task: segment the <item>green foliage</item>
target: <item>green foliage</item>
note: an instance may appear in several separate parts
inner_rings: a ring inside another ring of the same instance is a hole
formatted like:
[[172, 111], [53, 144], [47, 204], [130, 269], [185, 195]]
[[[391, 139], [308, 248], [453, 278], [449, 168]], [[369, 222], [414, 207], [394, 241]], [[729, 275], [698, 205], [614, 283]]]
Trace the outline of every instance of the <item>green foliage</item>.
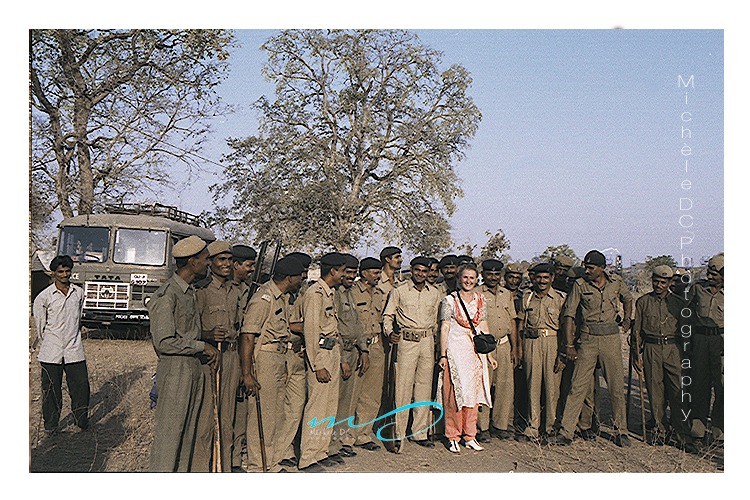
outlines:
[[60, 30], [31, 30], [32, 171], [53, 182], [59, 208], [65, 218], [77, 213], [91, 213], [95, 207], [109, 200], [122, 200], [144, 191], [152, 192], [169, 182], [168, 167], [173, 168], [176, 161], [188, 169], [200, 168], [196, 155], [208, 130], [208, 120], [225, 109], [219, 106], [216, 88], [226, 75], [228, 51], [233, 42], [232, 32], [223, 30]]
[[498, 229], [494, 234], [486, 230], [485, 234], [488, 238], [487, 243], [482, 247], [480, 255], [480, 260], [483, 261], [491, 258], [500, 260], [504, 262], [508, 262], [508, 256], [504, 253], [510, 248], [511, 244], [504, 233], [502, 229]]
[[416, 35], [405, 31], [389, 30], [326, 31], [322, 30], [287, 30], [269, 39], [262, 47], [269, 56], [263, 74], [277, 85], [274, 100], [262, 96], [255, 104], [260, 116], [259, 133], [253, 136], [228, 140], [233, 152], [227, 156], [223, 182], [212, 187], [217, 208], [214, 219], [232, 223], [237, 232], [278, 238], [307, 249], [328, 248], [347, 251], [374, 234], [417, 252], [438, 253], [450, 245], [448, 217], [455, 211], [455, 198], [463, 195], [453, 166], [463, 158], [470, 138], [474, 135], [482, 116], [467, 93], [472, 79], [461, 65], [439, 70], [441, 53], [423, 46]]
[[561, 255], [565, 255], [571, 258], [575, 261], [579, 260], [577, 256], [573, 250], [566, 244], [562, 244], [555, 246], [548, 246], [541, 255], [532, 258], [532, 262], [552, 262], [556, 256]]
[[673, 268], [677, 266], [677, 263], [673, 257], [668, 255], [662, 255], [655, 257], [648, 256], [646, 262], [646, 266], [649, 271], [660, 265], [666, 265]]

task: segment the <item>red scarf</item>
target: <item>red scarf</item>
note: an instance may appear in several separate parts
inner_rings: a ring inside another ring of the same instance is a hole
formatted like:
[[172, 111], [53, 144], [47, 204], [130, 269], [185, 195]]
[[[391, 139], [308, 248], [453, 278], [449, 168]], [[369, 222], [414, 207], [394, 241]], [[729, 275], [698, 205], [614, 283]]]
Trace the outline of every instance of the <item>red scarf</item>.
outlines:
[[[462, 328], [470, 329], [471, 327], [467, 319], [465, 319], [465, 314], [460, 304], [460, 299], [458, 295], [454, 301], [454, 309], [453, 314], [456, 321]], [[474, 294], [477, 298], [477, 306], [475, 315], [470, 321], [476, 326], [478, 326], [481, 320], [481, 313], [484, 306], [484, 296], [481, 294]], [[468, 304], [467, 309], [468, 311]]]

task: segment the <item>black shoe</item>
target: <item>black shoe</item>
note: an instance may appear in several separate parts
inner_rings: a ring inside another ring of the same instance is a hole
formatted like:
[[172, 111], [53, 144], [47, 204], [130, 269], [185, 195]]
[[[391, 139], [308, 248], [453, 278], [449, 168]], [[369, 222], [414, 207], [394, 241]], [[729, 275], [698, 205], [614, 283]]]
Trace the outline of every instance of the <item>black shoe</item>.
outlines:
[[532, 439], [528, 436], [524, 434], [518, 434], [513, 438], [518, 442], [530, 442], [531, 440]]
[[477, 436], [477, 441], [480, 443], [488, 443], [492, 441], [489, 431], [485, 430], [484, 431], [480, 431]]
[[555, 445], [566, 446], [571, 444], [572, 440], [567, 438], [559, 433], [555, 435], [548, 438], [547, 443], [551, 445]]
[[326, 467], [334, 467], [338, 465], [340, 464], [338, 463], [343, 463], [343, 459], [339, 462], [331, 456], [330, 456], [316, 463]]
[[514, 433], [508, 430], [503, 430], [492, 427], [491, 426], [490, 433], [490, 434], [498, 439], [505, 440], [510, 439], [514, 437]]
[[301, 473], [302, 472], [310, 472], [314, 473], [325, 472], [325, 467], [324, 467], [318, 463], [314, 463], [310, 465], [301, 469], [299, 469]]
[[276, 472], [281, 473], [285, 473], [289, 472], [286, 470], [288, 469], [282, 468]]
[[385, 445], [388, 450], [388, 451], [396, 454], [400, 454], [401, 452], [402, 443], [400, 439], [396, 439], [392, 441], [389, 441], [390, 445]]
[[685, 441], [678, 444], [678, 448], [687, 453], [694, 454], [699, 454], [699, 450], [698, 448], [693, 442], [689, 441]]
[[375, 451], [380, 450], [381, 446], [371, 441], [360, 445], [355, 445], [355, 446], [363, 448], [366, 450], [371, 451]]
[[288, 458], [284, 459], [279, 462], [280, 465], [286, 467], [296, 467], [298, 464], [298, 458], [294, 457], [290, 459]]
[[231, 471], [233, 473], [244, 473], [247, 471], [240, 466], [232, 466]]
[[630, 447], [631, 443], [628, 436], [624, 434], [620, 434], [616, 436], [614, 440], [615, 444], [619, 447]]
[[597, 433], [591, 428], [580, 431], [580, 434], [583, 439], [587, 441], [592, 441], [596, 440], [597, 436]]
[[426, 439], [422, 440], [413, 440], [413, 442], [423, 447], [428, 448], [434, 448], [435, 446], [434, 442], [432, 442]]
[[345, 458], [353, 457], [357, 455], [357, 454], [351, 447], [347, 446], [343, 446], [339, 451], [338, 454]]

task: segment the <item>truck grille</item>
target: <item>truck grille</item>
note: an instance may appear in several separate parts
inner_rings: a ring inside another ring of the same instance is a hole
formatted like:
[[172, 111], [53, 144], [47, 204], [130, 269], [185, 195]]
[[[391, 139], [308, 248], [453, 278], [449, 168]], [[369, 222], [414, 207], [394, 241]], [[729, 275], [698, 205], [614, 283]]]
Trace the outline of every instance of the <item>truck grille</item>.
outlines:
[[85, 282], [85, 295], [84, 308], [125, 310], [128, 309], [129, 300], [130, 284], [123, 283], [101, 282]]

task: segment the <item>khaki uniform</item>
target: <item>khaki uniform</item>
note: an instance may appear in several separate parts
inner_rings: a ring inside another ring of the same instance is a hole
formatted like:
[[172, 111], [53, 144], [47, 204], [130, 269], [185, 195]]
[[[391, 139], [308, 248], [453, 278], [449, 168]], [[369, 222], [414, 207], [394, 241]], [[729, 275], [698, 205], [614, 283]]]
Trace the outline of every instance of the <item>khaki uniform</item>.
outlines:
[[652, 292], [639, 298], [636, 302], [635, 315], [633, 331], [637, 334], [644, 345], [643, 352], [643, 370], [652, 415], [656, 430], [664, 434], [666, 430], [664, 423], [665, 393], [670, 406], [672, 426], [684, 435], [690, 430], [683, 422], [680, 384], [682, 375], [679, 331], [681, 314], [685, 301], [670, 292], [663, 299]]
[[[352, 397], [354, 410], [352, 414], [356, 416], [355, 423], [360, 424], [374, 420], [377, 416], [381, 404], [385, 364], [385, 355], [383, 339], [381, 335], [382, 329], [382, 316], [388, 292], [388, 288], [381, 284], [371, 289], [361, 281], [356, 281], [352, 288], [353, 300], [363, 327], [369, 353], [369, 367], [355, 391]], [[372, 425], [350, 430], [357, 446], [374, 441], [372, 433]]]
[[[691, 307], [693, 311], [691, 328], [693, 345], [691, 358], [692, 364], [693, 386], [685, 388], [685, 392], [690, 392], [693, 399], [691, 418], [696, 419], [697, 436], [702, 437], [706, 427], [710, 410], [712, 426], [723, 431], [724, 425], [723, 365], [724, 329], [724, 288], [712, 294], [706, 283], [698, 282], [691, 290]], [[711, 391], [713, 387], [714, 401], [711, 407]]]
[[[236, 394], [241, 378], [241, 370], [238, 349], [238, 333], [242, 315], [240, 307], [240, 289], [231, 282], [213, 276], [208, 285], [196, 291], [196, 298], [204, 337], [216, 327], [224, 327], [227, 332], [225, 339], [221, 344], [222, 351], [220, 369], [220, 392], [217, 398], [221, 444], [221, 460], [223, 472], [230, 472], [232, 465], [232, 449], [234, 442], [233, 430], [236, 411]], [[202, 407], [199, 417], [196, 450], [196, 471], [210, 471], [214, 436], [214, 411], [212, 402], [216, 383], [215, 374], [209, 365], [202, 365], [201, 369], [203, 377], [205, 403]]]
[[[362, 378], [357, 374], [356, 369], [360, 353], [368, 351], [368, 338], [365, 334], [364, 328], [355, 305], [355, 300], [351, 289], [341, 285], [335, 291], [335, 302], [338, 321], [339, 342], [341, 350], [341, 364], [348, 363], [351, 368], [352, 372], [349, 378], [344, 381], [343, 376], [339, 382], [339, 395], [336, 421], [346, 420], [355, 414], [355, 405], [354, 394], [359, 395]], [[355, 439], [348, 424], [341, 424], [333, 428], [331, 443], [329, 447], [329, 455], [337, 454], [342, 445], [354, 445]]]
[[[390, 292], [383, 316], [384, 335], [388, 337], [393, 330], [393, 320], [397, 322], [401, 339], [398, 345], [395, 382], [396, 391], [395, 398], [396, 409], [414, 402], [430, 401], [434, 361], [434, 334], [438, 317], [438, 307], [441, 298], [437, 289], [426, 282], [421, 292], [415, 288], [413, 281], [409, 281], [395, 288]], [[429, 426], [429, 408], [424, 406], [412, 409], [413, 417], [412, 429], [415, 433], [413, 437], [416, 441], [427, 439], [427, 430]], [[401, 411], [396, 414], [396, 439], [403, 440], [406, 436], [408, 413]]]
[[[287, 376], [284, 399], [284, 408], [282, 422], [276, 433], [276, 441], [274, 445], [274, 461], [277, 463], [284, 459], [291, 459], [295, 458], [294, 441], [301, 423], [307, 396], [307, 388], [304, 340], [302, 336], [293, 333], [290, 338], [291, 349], [287, 350], [285, 356]], [[285, 298], [289, 323], [303, 323], [302, 309], [303, 297], [310, 286], [306, 282], [296, 294], [287, 293]]]
[[541, 408], [542, 386], [544, 386], [545, 400], [545, 431], [549, 436], [553, 433], [557, 410], [562, 372], [554, 373], [554, 368], [559, 348], [558, 332], [560, 328], [561, 313], [566, 297], [566, 293], [549, 288], [541, 298], [532, 290], [526, 290], [523, 299], [523, 308], [519, 315], [523, 321], [524, 338], [523, 342], [524, 366], [530, 405], [530, 421], [523, 434], [532, 438], [538, 438], [541, 424]]
[[[304, 411], [302, 425], [301, 454], [298, 466], [301, 469], [326, 458], [332, 431], [325, 422], [312, 428], [311, 422], [314, 418], [319, 423], [330, 417], [335, 418], [337, 412], [340, 375], [340, 349], [338, 341], [338, 322], [334, 299], [334, 290], [329, 287], [322, 278], [309, 287], [304, 296], [302, 306], [304, 321], [304, 332], [306, 351], [311, 370], [307, 372], [308, 398]], [[331, 379], [327, 384], [318, 382], [315, 371], [325, 369], [329, 372]], [[321, 348], [319, 344], [322, 339], [332, 339], [336, 342], [330, 350]]]
[[[511, 356], [511, 345], [508, 337], [515, 326], [517, 315], [513, 294], [506, 289], [499, 286], [494, 291], [486, 285], [481, 285], [477, 290], [484, 295], [486, 302], [486, 312], [489, 331], [498, 341], [494, 356], [498, 364], [497, 368], [493, 370], [491, 366], [488, 366], [490, 382], [494, 387], [493, 406], [491, 412], [492, 426], [499, 430], [512, 430], [514, 413], [514, 368]], [[480, 431], [489, 430], [490, 422], [490, 409], [482, 405], [479, 415], [477, 425]]]
[[[262, 413], [261, 417], [266, 450], [267, 464], [270, 470], [276, 464], [274, 455], [274, 444], [280, 429], [283, 416], [286, 380], [286, 353], [289, 347], [290, 333], [287, 315], [286, 295], [282, 293], [274, 282], [270, 280], [262, 285], [251, 298], [243, 320], [242, 333], [256, 335], [253, 360], [256, 378], [261, 387], [259, 392]], [[252, 467], [258, 467], [262, 465], [258, 425], [257, 404], [254, 398], [248, 398], [247, 431], [248, 465]]]
[[[240, 402], [236, 402], [236, 413], [233, 428], [233, 432], [234, 438], [232, 448], [232, 467], [241, 467], [242, 462], [241, 455], [243, 446], [246, 442], [246, 435], [248, 411], [248, 401], [246, 397]], [[232, 283], [239, 288], [240, 300], [240, 311], [243, 318], [250, 298], [250, 287], [245, 281]]]
[[159, 396], [154, 419], [154, 438], [150, 455], [149, 472], [188, 472], [192, 470], [198, 415], [204, 400], [200, 361], [195, 356], [204, 351], [204, 342], [200, 340], [201, 329], [194, 289], [176, 274], [158, 289], [147, 306], [149, 312], [150, 330], [154, 347], [159, 358], [156, 373], [157, 392]]
[[625, 412], [625, 399], [623, 389], [623, 378], [622, 341], [616, 319], [619, 309], [619, 303], [631, 299], [631, 294], [624, 282], [617, 276], [605, 273], [605, 285], [601, 290], [582, 278], [576, 280], [564, 304], [563, 316], [575, 319], [580, 307], [582, 323], [580, 328], [581, 334], [573, 375], [571, 390], [567, 399], [560, 431], [565, 438], [572, 439], [586, 396], [590, 392], [597, 361], [601, 364], [606, 380], [611, 402], [615, 431], [622, 434], [627, 433], [627, 424]]

